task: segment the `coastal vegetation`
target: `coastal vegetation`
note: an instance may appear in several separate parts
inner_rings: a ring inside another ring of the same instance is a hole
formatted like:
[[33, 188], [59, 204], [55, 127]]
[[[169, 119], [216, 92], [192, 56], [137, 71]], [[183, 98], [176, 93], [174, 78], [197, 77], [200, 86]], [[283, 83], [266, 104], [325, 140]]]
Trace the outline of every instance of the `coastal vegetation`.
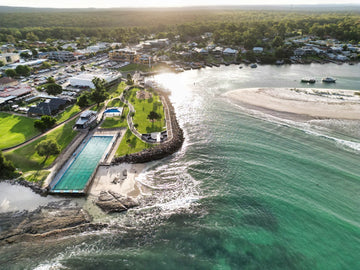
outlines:
[[1, 151], [0, 152], [0, 179], [3, 179], [10, 178], [14, 175], [15, 169], [14, 164], [10, 161], [6, 159]]
[[56, 141], [59, 145], [60, 151], [64, 150], [69, 143], [75, 138], [77, 132], [72, 129], [72, 128], [75, 123], [75, 119], [64, 125], [53, 130], [44, 136], [38, 139], [31, 143], [21, 147], [15, 150], [5, 153], [5, 157], [10, 160], [14, 163], [15, 167], [20, 169], [24, 172], [36, 170], [40, 170], [50, 165], [56, 158], [59, 154], [51, 156], [44, 162], [44, 158], [36, 152], [36, 147], [40, 142], [45, 140], [52, 139]]
[[0, 149], [10, 147], [21, 143], [33, 137], [39, 133], [39, 132], [34, 126], [35, 119], [30, 118], [23, 116], [15, 115], [3, 112], [0, 112], [0, 131], [1, 129], [0, 138]]

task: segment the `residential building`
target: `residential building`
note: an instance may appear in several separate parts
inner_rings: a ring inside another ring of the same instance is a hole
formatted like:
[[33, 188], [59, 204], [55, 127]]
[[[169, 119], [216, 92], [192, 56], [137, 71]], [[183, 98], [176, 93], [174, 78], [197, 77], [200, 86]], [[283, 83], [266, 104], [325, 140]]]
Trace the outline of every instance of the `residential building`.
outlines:
[[5, 65], [8, 64], [14, 63], [19, 61], [20, 60], [20, 56], [19, 53], [3, 53], [5, 54], [0, 54], [0, 61], [2, 61]]
[[223, 55], [235, 56], [238, 52], [239, 51], [230, 48], [226, 48], [223, 52]]
[[135, 50], [132, 50], [128, 48], [122, 48], [124, 49], [114, 50], [110, 52], [109, 51], [109, 56], [110, 60], [115, 61], [120, 61], [133, 63], [138, 62], [140, 57]]
[[46, 115], [54, 115], [71, 103], [71, 99], [65, 98], [49, 97], [44, 101], [30, 107], [28, 111], [28, 115], [30, 116], [39, 115], [37, 116]]
[[253, 50], [254, 53], [262, 53], [263, 51], [263, 47], [254, 47]]

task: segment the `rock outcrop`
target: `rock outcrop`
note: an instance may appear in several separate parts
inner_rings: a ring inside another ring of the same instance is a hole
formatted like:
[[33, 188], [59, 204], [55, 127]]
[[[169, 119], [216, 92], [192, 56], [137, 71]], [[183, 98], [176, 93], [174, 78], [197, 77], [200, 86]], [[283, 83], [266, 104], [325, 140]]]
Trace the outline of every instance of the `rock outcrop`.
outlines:
[[108, 226], [105, 224], [91, 224], [91, 219], [87, 212], [69, 200], [66, 200], [58, 202], [52, 202], [45, 206], [39, 207], [34, 211], [10, 212], [0, 214], [1, 226], [0, 241], [0, 245], [2, 245], [26, 241], [40, 240], [45, 238], [54, 237], [60, 237], [86, 231], [98, 230]]
[[95, 203], [98, 207], [99, 207], [104, 211], [108, 213], [118, 212], [122, 212], [139, 205], [139, 203], [133, 199], [129, 197], [122, 196], [122, 195], [115, 192], [110, 191], [106, 192], [107, 191], [102, 191], [98, 197]]

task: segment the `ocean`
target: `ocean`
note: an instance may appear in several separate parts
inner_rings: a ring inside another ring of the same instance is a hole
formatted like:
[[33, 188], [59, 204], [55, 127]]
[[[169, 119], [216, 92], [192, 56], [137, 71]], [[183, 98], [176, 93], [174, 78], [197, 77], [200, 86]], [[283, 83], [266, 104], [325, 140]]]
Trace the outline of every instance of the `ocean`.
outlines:
[[[124, 213], [107, 216], [103, 221], [118, 226], [118, 230], [109, 230], [93, 233], [84, 233], [58, 240], [12, 245], [0, 248], [0, 269], [360, 269], [360, 168], [359, 164], [360, 148], [360, 122], [335, 120], [317, 120], [313, 122], [299, 123], [281, 119], [235, 105], [222, 95], [231, 90], [254, 87], [300, 87], [331, 88], [360, 90], [360, 65], [313, 64], [309, 65], [260, 66], [256, 69], [234, 66], [188, 71], [177, 74], [161, 74], [152, 78], [169, 90], [180, 125], [184, 129], [185, 142], [181, 150], [168, 158], [148, 164], [145, 171], [139, 175], [139, 181], [153, 188], [153, 196], [147, 206]], [[326, 76], [336, 77], [336, 84], [326, 85], [319, 82], [310, 86], [300, 84], [301, 77], [314, 77], [319, 80]]]

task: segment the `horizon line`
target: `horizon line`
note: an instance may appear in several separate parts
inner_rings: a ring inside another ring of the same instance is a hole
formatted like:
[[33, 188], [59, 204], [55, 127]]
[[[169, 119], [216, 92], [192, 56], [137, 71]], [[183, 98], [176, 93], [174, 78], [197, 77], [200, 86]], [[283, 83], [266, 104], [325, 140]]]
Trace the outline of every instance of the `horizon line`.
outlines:
[[27, 6], [5, 5], [0, 5], [0, 8], [18, 8], [41, 9], [102, 9], [100, 10], [109, 9], [155, 9], [178, 8], [218, 8], [241, 7], [295, 7], [318, 6], [360, 6], [360, 3], [333, 3], [325, 4], [327, 3], [322, 4], [316, 3], [312, 4], [308, 3], [306, 4], [238, 4], [234, 5], [232, 4], [226, 5], [228, 4], [220, 5], [193, 5], [195, 6], [190, 5], [178, 6], [144, 6], [140, 7], [136, 6], [126, 6], [92, 7], [62, 7], [40, 6]]

